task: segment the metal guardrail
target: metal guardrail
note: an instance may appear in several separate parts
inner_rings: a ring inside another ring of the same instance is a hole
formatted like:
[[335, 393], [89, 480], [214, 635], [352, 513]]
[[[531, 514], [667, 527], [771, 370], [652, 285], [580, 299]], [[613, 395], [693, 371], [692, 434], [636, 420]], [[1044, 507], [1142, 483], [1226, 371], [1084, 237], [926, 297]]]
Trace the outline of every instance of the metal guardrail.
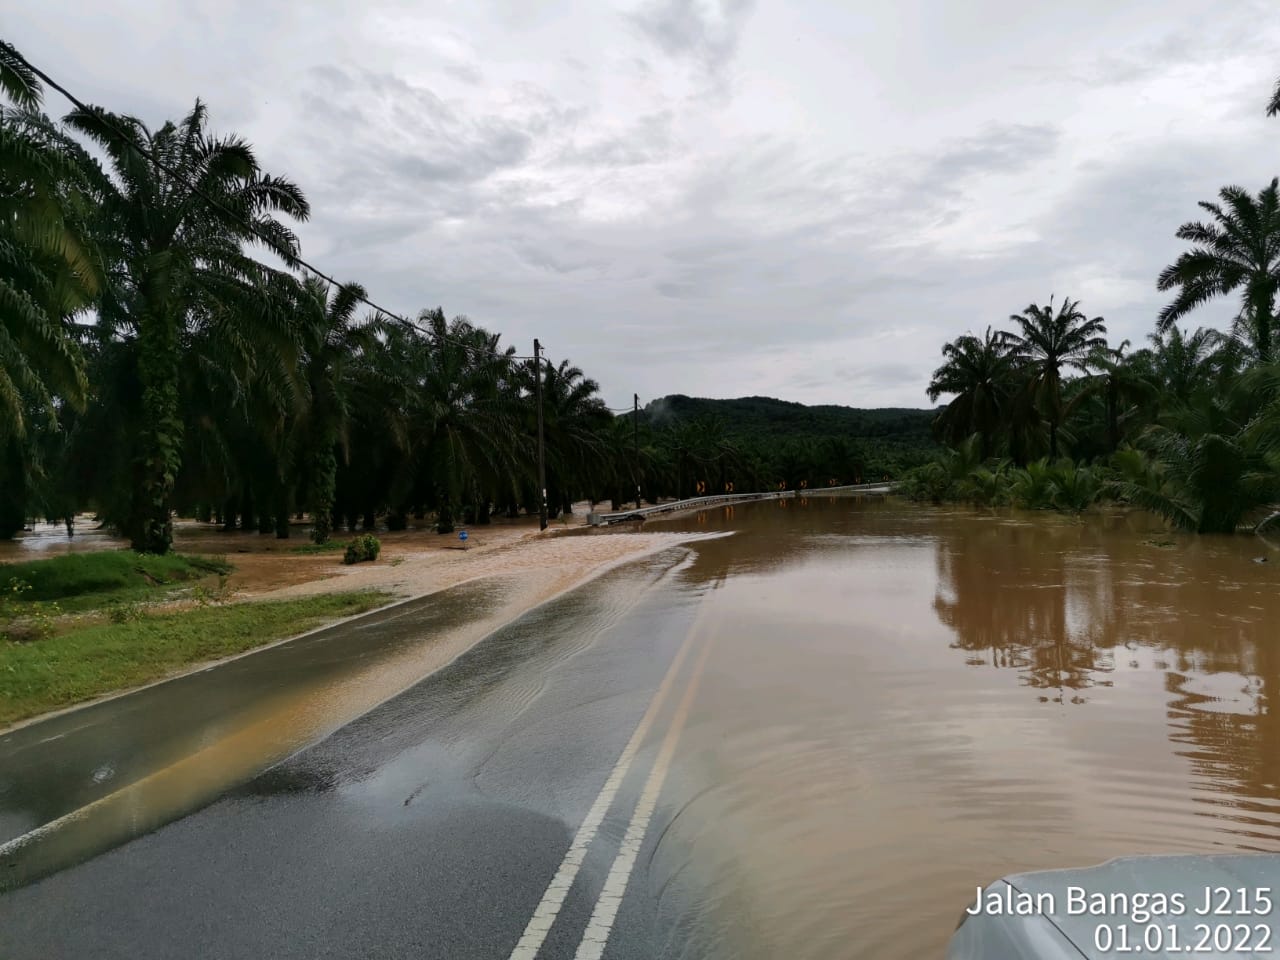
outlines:
[[614, 523], [646, 519], [650, 517], [675, 512], [713, 507], [719, 505], [758, 501], [784, 499], [828, 493], [857, 492], [891, 492], [893, 484], [878, 483], [833, 487], [758, 493], [730, 494], [702, 497], [669, 502], [631, 510], [600, 514], [591, 512], [588, 516], [588, 524], [595, 526], [609, 525]]
[[843, 485], [830, 487], [811, 488], [798, 491], [799, 495], [805, 496], [851, 492], [882, 493], [890, 493], [897, 485], [896, 481], [863, 484]]
[[733, 494], [709, 496], [669, 502], [631, 510], [600, 514], [592, 513], [588, 515], [588, 523], [597, 526], [632, 520], [642, 520], [648, 517], [679, 511], [709, 507], [726, 504], [789, 498], [796, 495], [796, 491], [787, 490], [778, 492]]

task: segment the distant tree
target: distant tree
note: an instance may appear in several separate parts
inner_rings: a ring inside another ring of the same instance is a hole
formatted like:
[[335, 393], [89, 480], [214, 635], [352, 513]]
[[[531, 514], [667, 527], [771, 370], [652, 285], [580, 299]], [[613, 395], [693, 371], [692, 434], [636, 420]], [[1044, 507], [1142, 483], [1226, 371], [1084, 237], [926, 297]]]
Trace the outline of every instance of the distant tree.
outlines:
[[305, 502], [312, 521], [312, 539], [316, 544], [326, 543], [332, 532], [331, 519], [336, 493], [337, 460], [338, 448], [347, 449], [351, 381], [346, 375], [346, 366], [378, 345], [376, 337], [382, 326], [376, 322], [357, 324], [354, 316], [365, 291], [358, 283], [341, 286], [330, 296], [327, 281], [309, 276], [301, 286], [300, 309], [304, 325], [304, 352], [301, 362], [305, 393], [294, 427], [298, 463], [303, 466], [302, 474]]
[[1027, 376], [1025, 388], [1048, 423], [1050, 459], [1056, 459], [1059, 452], [1058, 434], [1064, 417], [1063, 390], [1063, 372], [1067, 369], [1085, 370], [1098, 349], [1106, 347], [1106, 325], [1101, 317], [1087, 318], [1079, 309], [1079, 302], [1065, 298], [1055, 312], [1052, 298], [1047, 306], [1030, 305], [1021, 313], [1009, 317], [1018, 327], [1018, 332], [1005, 333], [1004, 338], [1010, 351], [1026, 368]]
[[599, 384], [565, 359], [554, 365], [546, 364], [541, 371], [548, 496], [548, 503], [552, 517], [562, 512], [571, 512], [574, 498], [604, 480], [607, 475], [607, 432], [613, 419], [599, 393]]
[[1126, 424], [1140, 411], [1140, 403], [1155, 392], [1155, 388], [1146, 377], [1143, 363], [1132, 354], [1125, 355], [1130, 343], [1126, 339], [1117, 348], [1099, 347], [1088, 359], [1085, 365], [1090, 374], [1081, 380], [1081, 397], [1096, 396], [1101, 399], [1106, 430], [1106, 452], [1113, 452], [1121, 445]]
[[1188, 334], [1176, 325], [1171, 325], [1165, 331], [1148, 335], [1150, 346], [1134, 354], [1135, 362], [1143, 368], [1145, 376], [1151, 381], [1156, 394], [1155, 398], [1161, 405], [1190, 404], [1206, 396], [1220, 379], [1225, 365], [1233, 373], [1227, 338], [1220, 332], [1203, 326]]
[[488, 505], [479, 503], [483, 495], [505, 480], [510, 485], [519, 471], [520, 438], [514, 398], [499, 388], [510, 372], [514, 348], [499, 348], [499, 336], [474, 325], [463, 316], [448, 321], [440, 308], [421, 312], [418, 322], [426, 349], [415, 354], [423, 361], [420, 371], [407, 371], [411, 391], [407, 420], [412, 451], [410, 462], [417, 485], [436, 501], [438, 533], [453, 532], [459, 508], [469, 503], [487, 513]]
[[966, 334], [943, 346], [942, 351], [945, 361], [933, 374], [927, 393], [932, 403], [945, 393], [956, 395], [937, 416], [935, 427], [940, 438], [955, 446], [973, 434], [979, 435], [982, 459], [987, 459], [993, 454], [995, 441], [1007, 412], [1015, 384], [1014, 376], [1016, 357], [1006, 337], [988, 327], [983, 337]]

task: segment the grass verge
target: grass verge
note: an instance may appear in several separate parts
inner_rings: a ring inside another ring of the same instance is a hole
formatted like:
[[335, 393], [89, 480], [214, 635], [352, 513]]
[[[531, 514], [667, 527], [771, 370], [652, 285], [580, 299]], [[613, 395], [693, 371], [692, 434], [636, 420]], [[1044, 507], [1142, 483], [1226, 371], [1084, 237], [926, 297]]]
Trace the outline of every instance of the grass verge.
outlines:
[[153, 681], [179, 671], [182, 667], [239, 653], [310, 629], [329, 621], [370, 610], [391, 600], [393, 595], [381, 592], [363, 591], [320, 595], [284, 601], [258, 601], [147, 615], [129, 622], [87, 625], [47, 639], [24, 643], [0, 642], [0, 726], [115, 691]]
[[161, 555], [140, 554], [126, 549], [72, 554], [42, 560], [0, 564], [0, 586], [8, 586], [11, 580], [18, 580], [30, 586], [15, 603], [19, 614], [23, 603], [56, 600], [63, 611], [73, 612], [97, 608], [114, 601], [134, 601], [162, 597], [177, 585], [231, 572], [231, 565], [221, 558], [175, 554]]
[[290, 548], [289, 552], [297, 554], [310, 554], [341, 553], [345, 548], [345, 543], [333, 539], [321, 544], [310, 543]]

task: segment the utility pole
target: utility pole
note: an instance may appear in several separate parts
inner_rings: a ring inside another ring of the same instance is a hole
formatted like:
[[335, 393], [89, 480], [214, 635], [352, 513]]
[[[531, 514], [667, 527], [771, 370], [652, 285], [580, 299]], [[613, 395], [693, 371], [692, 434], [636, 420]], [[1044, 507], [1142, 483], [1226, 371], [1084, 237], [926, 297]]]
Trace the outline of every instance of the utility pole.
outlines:
[[542, 397], [541, 349], [539, 340], [534, 338], [535, 401], [537, 410], [538, 476], [541, 499], [540, 504], [540, 530], [545, 530], [548, 525], [548, 512], [545, 467], [544, 434], [544, 425]]
[[638, 437], [638, 394], [633, 394], [634, 458], [634, 467], [636, 491], [636, 509], [640, 510], [641, 504], [640, 463]]

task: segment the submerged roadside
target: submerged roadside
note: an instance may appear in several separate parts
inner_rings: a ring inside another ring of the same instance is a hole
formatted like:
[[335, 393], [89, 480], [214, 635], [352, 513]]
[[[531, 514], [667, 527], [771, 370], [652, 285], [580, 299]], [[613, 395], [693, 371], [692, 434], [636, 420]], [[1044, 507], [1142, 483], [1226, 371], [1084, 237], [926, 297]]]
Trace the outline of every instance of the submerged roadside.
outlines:
[[496, 524], [478, 530], [465, 544], [418, 530], [384, 535], [379, 562], [346, 566], [336, 552], [238, 533], [224, 534], [188, 524], [180, 527], [180, 553], [163, 557], [135, 554], [102, 537], [87, 543], [38, 537], [33, 548], [0, 553], [0, 586], [16, 585], [18, 589], [0, 593], [0, 735], [51, 716], [248, 653], [395, 601], [427, 595], [472, 580], [496, 576], [533, 576], [554, 593], [599, 568], [652, 546], [644, 538], [605, 542], [558, 535], [573, 530], [568, 526], [541, 532], [525, 523]]
[[619, 564], [670, 547], [690, 538], [673, 533], [638, 536], [554, 538], [510, 551], [511, 558], [458, 584], [139, 690], [61, 713], [0, 735], [0, 888], [16, 886], [155, 828], [210, 801], [225, 790], [325, 736], [452, 661], [493, 630]]

